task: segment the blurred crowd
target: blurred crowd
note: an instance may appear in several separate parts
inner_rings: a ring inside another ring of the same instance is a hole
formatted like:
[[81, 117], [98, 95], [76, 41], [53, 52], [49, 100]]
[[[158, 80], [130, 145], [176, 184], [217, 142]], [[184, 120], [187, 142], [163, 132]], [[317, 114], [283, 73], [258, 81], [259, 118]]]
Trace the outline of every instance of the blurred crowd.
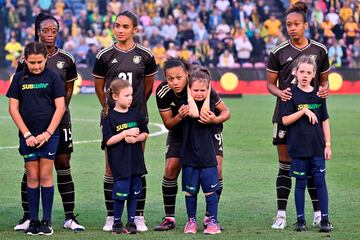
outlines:
[[[265, 67], [267, 58], [271, 49], [281, 42], [287, 39], [284, 15], [285, 9], [295, 0], [257, 0], [142, 0], [49, 0], [0, 0], [1, 14], [1, 20], [5, 25], [5, 41], [6, 61], [8, 65], [16, 65], [16, 59], [20, 56], [23, 45], [33, 40], [34, 32], [34, 20], [37, 14], [42, 11], [48, 12], [57, 18], [61, 24], [57, 45], [75, 56], [78, 67], [92, 67], [95, 61], [96, 53], [101, 49], [111, 46], [114, 41], [111, 28], [117, 14], [124, 10], [130, 10], [137, 14], [140, 23], [136, 37], [137, 42], [152, 50], [158, 65], [162, 67], [167, 57], [181, 57], [192, 63], [200, 63], [210, 67]], [[315, 1], [305, 0], [309, 7], [308, 19], [309, 25], [306, 35], [324, 44], [328, 47], [331, 65], [335, 67], [345, 67], [360, 68], [360, 41], [359, 32], [360, 10], [360, 0], [321, 0]]]

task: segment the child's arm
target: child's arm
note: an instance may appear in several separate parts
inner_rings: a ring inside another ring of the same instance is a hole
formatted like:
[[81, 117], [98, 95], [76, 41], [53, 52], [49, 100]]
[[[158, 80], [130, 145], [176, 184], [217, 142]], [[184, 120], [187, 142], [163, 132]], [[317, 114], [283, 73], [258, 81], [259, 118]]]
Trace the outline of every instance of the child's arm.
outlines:
[[50, 123], [47, 129], [43, 133], [36, 136], [36, 138], [39, 143], [40, 144], [36, 147], [38, 148], [48, 141], [48, 140], [56, 130], [64, 114], [66, 109], [65, 102], [65, 97], [59, 97], [54, 99], [55, 105], [55, 111], [52, 118]]
[[29, 130], [25, 124], [20, 114], [19, 109], [19, 103], [18, 99], [13, 98], [9, 98], [9, 112], [14, 122], [20, 131], [23, 135], [26, 140], [26, 142], [27, 146], [31, 146], [32, 147], [38, 144], [38, 143], [35, 137], [31, 134]]
[[129, 137], [135, 137], [139, 136], [139, 128], [131, 128], [126, 130], [125, 130], [111, 137], [106, 141], [106, 145], [109, 146], [113, 145]]
[[148, 135], [148, 133], [144, 132], [140, 134], [136, 137], [134, 137], [130, 136], [125, 138], [125, 141], [128, 143], [135, 144], [133, 143], [139, 142], [143, 142], [147, 139]]
[[286, 126], [293, 124], [295, 122], [300, 119], [303, 115], [307, 115], [311, 124], [315, 124], [318, 123], [318, 120], [316, 116], [312, 111], [307, 108], [302, 108], [304, 109], [299, 110], [296, 112], [292, 114], [285, 116], [282, 117], [283, 124]]
[[326, 119], [326, 120], [322, 122], [323, 131], [324, 135], [325, 143], [324, 156], [326, 160], [330, 160], [332, 154], [331, 147], [331, 139], [330, 128], [329, 119]]
[[200, 116], [201, 114], [201, 112], [204, 111], [210, 110], [210, 96], [212, 89], [211, 90], [211, 86], [210, 84], [208, 94], [202, 106], [200, 112]]
[[192, 118], [198, 118], [199, 116], [199, 111], [195, 102], [195, 101], [191, 95], [191, 93], [189, 85], [187, 85], [187, 93], [189, 109], [189, 113], [188, 115]]

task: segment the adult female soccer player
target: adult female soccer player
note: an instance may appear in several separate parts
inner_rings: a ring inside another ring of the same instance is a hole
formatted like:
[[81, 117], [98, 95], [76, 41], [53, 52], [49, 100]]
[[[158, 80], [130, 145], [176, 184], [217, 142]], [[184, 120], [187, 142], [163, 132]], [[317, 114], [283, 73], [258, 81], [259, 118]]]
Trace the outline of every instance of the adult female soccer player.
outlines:
[[[52, 175], [55, 156], [59, 140], [58, 126], [65, 111], [65, 92], [63, 84], [58, 75], [46, 67], [47, 55], [47, 50], [44, 44], [36, 42], [27, 44], [24, 51], [25, 59], [25, 65], [24, 70], [15, 74], [12, 82], [7, 94], [9, 98], [9, 112], [14, 122], [19, 130], [19, 152], [23, 156], [27, 173], [27, 191], [29, 206], [29, 213], [30, 223], [24, 233], [31, 235], [53, 235], [53, 230], [51, 224], [51, 220], [54, 192], [54, 188]], [[40, 224], [38, 216], [41, 191], [41, 196], [43, 216]]]
[[[59, 125], [60, 133], [59, 131], [60, 137], [55, 159], [55, 167], [57, 174], [58, 189], [60, 193], [64, 208], [65, 218], [63, 227], [75, 231], [84, 230], [85, 228], [78, 223], [74, 214], [75, 200], [75, 189], [71, 173], [70, 161], [73, 148], [71, 125], [69, 106], [72, 96], [74, 83], [77, 78], [77, 71], [74, 59], [72, 55], [56, 46], [56, 41], [59, 30], [59, 22], [53, 16], [41, 13], [36, 17], [35, 24], [35, 40], [45, 44], [48, 51], [48, 57], [47, 66], [60, 76], [61, 80], [65, 83], [65, 88], [66, 94], [65, 99], [66, 107], [66, 111]], [[21, 194], [24, 213], [23, 219], [15, 226], [14, 230], [24, 230], [29, 223], [28, 216], [28, 208], [26, 188], [26, 172], [25, 172], [21, 186]], [[16, 72], [24, 69], [24, 58], [20, 59]]]
[[[274, 128], [273, 137], [273, 144], [277, 146], [278, 157], [279, 161], [279, 169], [276, 184], [278, 212], [272, 226], [273, 229], [284, 229], [286, 226], [286, 207], [291, 187], [291, 180], [289, 173], [291, 160], [288, 154], [286, 131], [286, 127], [282, 124], [279, 106], [281, 101], [286, 101], [291, 99], [291, 92], [290, 87], [293, 83], [294, 77], [292, 73], [293, 68], [292, 63], [302, 55], [308, 55], [316, 61], [317, 66], [316, 75], [313, 82], [314, 87], [319, 88], [318, 95], [323, 98], [328, 97], [328, 75], [330, 68], [328, 58], [328, 51], [324, 45], [313, 40], [305, 38], [305, 31], [308, 27], [307, 16], [307, 6], [302, 2], [297, 2], [286, 11], [286, 26], [290, 39], [284, 42], [272, 49], [267, 66], [267, 86], [270, 93], [277, 97], [275, 109], [273, 117]], [[310, 176], [307, 183], [308, 189], [314, 208], [314, 225], [318, 225], [321, 219], [320, 210], [312, 177]]]
[[[145, 118], [148, 123], [148, 116], [146, 103], [151, 94], [157, 68], [154, 57], [150, 50], [140, 45], [135, 43], [133, 38], [138, 29], [138, 21], [136, 15], [129, 11], [124, 11], [117, 16], [113, 29], [117, 42], [110, 47], [102, 50], [97, 54], [94, 68], [92, 74], [95, 78], [95, 85], [97, 97], [103, 109], [103, 113], [107, 112], [108, 108], [114, 106], [107, 106], [104, 88], [108, 89], [112, 81], [117, 78], [128, 80], [131, 84], [133, 88], [133, 102], [132, 106], [136, 108]], [[105, 224], [103, 228], [104, 231], [111, 231], [114, 219], [112, 194], [111, 194], [114, 182], [107, 158], [106, 156], [106, 167], [104, 179], [104, 189], [105, 203], [107, 210], [107, 216]], [[135, 222], [138, 231], [142, 232], [148, 230], [143, 216], [144, 212], [146, 192], [146, 185], [145, 176], [142, 176], [142, 182], [143, 187], [142, 196], [138, 201]]]
[[[175, 210], [176, 196], [178, 188], [177, 179], [181, 169], [180, 160], [180, 155], [182, 143], [182, 133], [181, 122], [189, 113], [189, 106], [181, 104], [187, 99], [187, 82], [189, 66], [178, 58], [170, 58], [165, 62], [164, 71], [166, 80], [157, 87], [156, 94], [157, 105], [164, 124], [169, 130], [166, 144], [167, 148], [165, 155], [166, 159], [164, 177], [163, 175], [162, 187], [165, 215], [162, 222], [154, 230], [163, 231], [172, 229], [176, 227], [175, 215]], [[216, 128], [214, 138], [214, 144], [216, 152], [216, 156], [218, 163], [218, 170], [219, 188], [216, 192], [219, 200], [223, 186], [222, 175], [223, 145], [222, 138], [222, 122], [226, 121], [230, 116], [230, 112], [224, 103], [214, 91], [211, 91], [213, 95], [217, 96], [216, 113], [219, 117], [220, 121]], [[204, 122], [208, 122], [214, 115], [207, 113], [200, 115]], [[204, 217], [204, 223], [206, 224], [210, 218]]]

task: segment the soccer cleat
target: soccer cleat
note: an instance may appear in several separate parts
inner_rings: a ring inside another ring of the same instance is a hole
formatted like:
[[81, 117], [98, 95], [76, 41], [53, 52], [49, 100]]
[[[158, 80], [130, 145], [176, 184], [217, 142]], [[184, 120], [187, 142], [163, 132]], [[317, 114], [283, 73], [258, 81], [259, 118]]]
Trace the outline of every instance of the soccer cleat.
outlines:
[[112, 229], [114, 222], [114, 216], [107, 216], [106, 218], [105, 225], [103, 227], [103, 231], [108, 231], [106, 232], [112, 231]]
[[189, 218], [189, 219], [184, 228], [184, 233], [187, 234], [195, 234], [197, 231], [197, 224], [195, 218]]
[[221, 233], [221, 228], [217, 221], [214, 219], [210, 219], [207, 223], [206, 227], [203, 232], [205, 234], [210, 234], [212, 235]]
[[123, 229], [123, 233], [128, 234], [136, 234], [137, 232], [137, 228], [135, 224], [136, 223], [130, 222], [132, 223], [127, 223], [126, 227]]
[[162, 221], [159, 225], [155, 227], [155, 231], [165, 231], [173, 229], [176, 227], [176, 221], [174, 217], [164, 217], [162, 220]]
[[75, 216], [71, 219], [65, 219], [63, 227], [65, 229], [69, 229], [75, 231], [81, 231], [85, 230], [85, 227], [79, 224], [77, 220], [76, 221], [76, 216]]
[[14, 228], [15, 231], [23, 231], [27, 230], [30, 224], [30, 219], [29, 219], [25, 217], [23, 217], [17, 224]]
[[112, 230], [112, 234], [118, 234], [122, 233], [124, 229], [123, 228], [123, 222], [122, 224], [121, 220], [115, 220], [114, 223], [111, 228]]
[[306, 221], [304, 220], [298, 220], [294, 225], [294, 231], [300, 232], [302, 231], [306, 231]]
[[321, 220], [320, 225], [319, 223], [320, 231], [321, 232], [328, 232], [332, 231], [333, 227], [333, 225], [327, 220]]
[[286, 217], [287, 216], [281, 216], [277, 215], [277, 216], [273, 222], [272, 226], [270, 227], [273, 229], [283, 229], [287, 226]]
[[53, 234], [54, 232], [50, 222], [45, 220], [42, 220], [39, 227], [38, 232], [39, 230], [39, 235], [45, 235], [49, 236]]
[[313, 223], [313, 227], [316, 227], [320, 225], [321, 220], [321, 216], [319, 215], [314, 215]]
[[39, 233], [38, 229], [39, 227], [39, 222], [35, 220], [31, 220], [29, 223], [29, 225], [27, 229], [25, 230], [25, 234], [30, 235], [38, 235]]
[[148, 231], [148, 227], [146, 226], [144, 216], [135, 216], [135, 224], [138, 232], [144, 232]]

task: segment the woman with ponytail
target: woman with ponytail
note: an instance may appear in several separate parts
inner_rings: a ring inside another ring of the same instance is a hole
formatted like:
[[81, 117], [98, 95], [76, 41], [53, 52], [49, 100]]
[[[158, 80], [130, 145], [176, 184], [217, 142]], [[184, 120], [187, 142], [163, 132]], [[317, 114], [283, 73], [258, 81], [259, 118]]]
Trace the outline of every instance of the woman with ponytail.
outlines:
[[[78, 79], [75, 61], [72, 55], [56, 46], [56, 41], [58, 34], [60, 25], [56, 18], [50, 15], [40, 13], [35, 20], [35, 41], [41, 42], [46, 46], [48, 53], [48, 57], [47, 66], [57, 74], [64, 83], [66, 110], [64, 115], [59, 125], [59, 142], [55, 158], [55, 167], [57, 174], [58, 189], [60, 193], [63, 204], [65, 218], [63, 227], [75, 231], [84, 230], [85, 228], [77, 222], [74, 214], [75, 200], [75, 189], [72, 177], [70, 164], [71, 154], [73, 151], [73, 147], [70, 112], [69, 107], [73, 91], [74, 82]], [[14, 230], [22, 230], [26, 229], [29, 223], [28, 209], [26, 187], [26, 173], [25, 171], [21, 187], [22, 206], [24, 211], [23, 217], [15, 227]], [[25, 65], [25, 59], [21, 57], [16, 71], [18, 72], [24, 69]]]
[[[299, 1], [289, 7], [285, 14], [286, 18], [286, 28], [290, 38], [272, 49], [267, 66], [267, 85], [269, 92], [277, 98], [273, 119], [274, 128], [273, 135], [273, 144], [277, 146], [279, 165], [279, 169], [276, 184], [277, 200], [278, 212], [272, 226], [273, 229], [283, 229], [287, 226], [286, 217], [286, 211], [287, 203], [291, 188], [291, 179], [289, 175], [291, 160], [288, 153], [287, 138], [287, 129], [283, 124], [281, 119], [280, 102], [292, 99], [291, 85], [295, 84], [293, 72], [293, 62], [303, 55], [307, 55], [315, 60], [317, 68], [313, 83], [314, 88], [317, 89], [317, 94], [322, 98], [327, 98], [328, 94], [328, 76], [330, 69], [328, 57], [328, 50], [324, 45], [311, 39], [306, 38], [305, 32], [308, 27], [307, 16], [307, 7], [304, 2]], [[313, 176], [308, 176], [307, 186], [314, 208], [314, 213], [313, 226], [320, 225], [321, 216], [320, 207], [318, 203], [317, 193], [314, 184]]]

